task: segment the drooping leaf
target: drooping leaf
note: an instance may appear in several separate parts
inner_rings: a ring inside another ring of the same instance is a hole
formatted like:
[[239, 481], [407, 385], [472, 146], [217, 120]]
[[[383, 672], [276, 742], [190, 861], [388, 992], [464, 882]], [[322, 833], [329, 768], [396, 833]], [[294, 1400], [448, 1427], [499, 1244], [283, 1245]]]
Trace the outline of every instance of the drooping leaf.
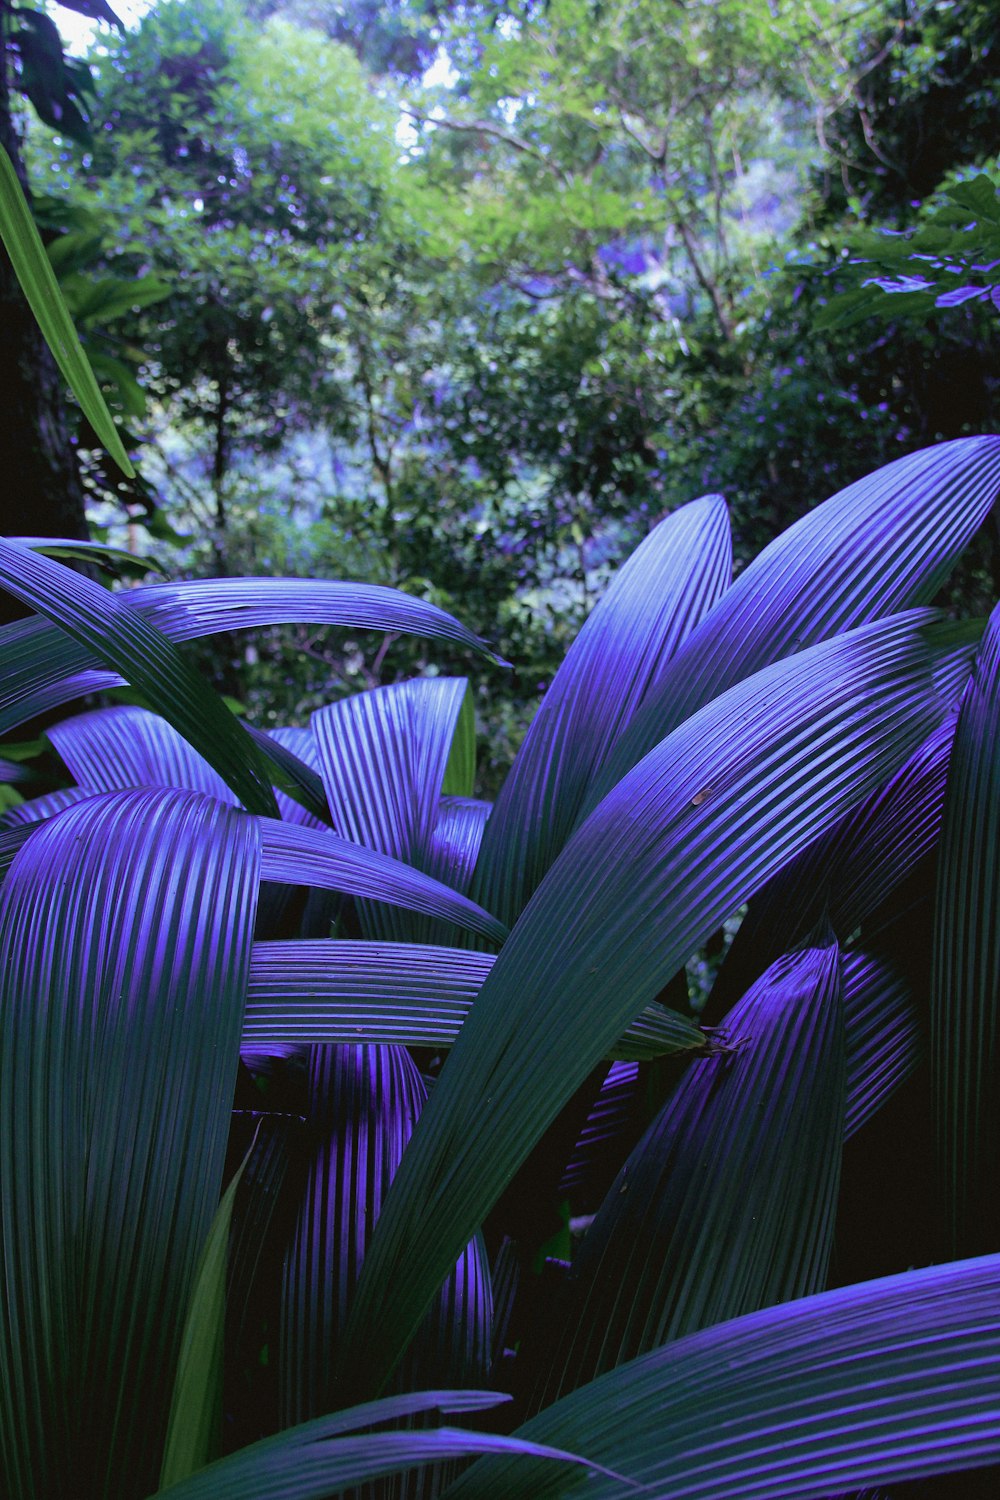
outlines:
[[477, 932], [495, 943], [502, 943], [508, 935], [503, 925], [454, 889], [386, 855], [363, 847], [328, 830], [321, 831], [261, 818], [262, 844], [262, 879], [272, 882], [315, 886], [385, 903], [395, 903]]
[[625, 564], [587, 620], [542, 701], [499, 796], [484, 842], [474, 881], [475, 898], [512, 923], [573, 830], [589, 782], [647, 696], [659, 681], [676, 651], [730, 582], [731, 548], [727, 507], [720, 496], [709, 496], [685, 506], [659, 523]]
[[0, 235], [26, 299], [62, 374], [99, 439], [124, 475], [133, 478], [135, 473], [76, 334], [57, 281], [6, 150], [0, 147]]
[[253, 819], [196, 793], [152, 790], [91, 797], [35, 829], [16, 858], [0, 891], [0, 1165], [4, 1182], [0, 1295], [0, 1455], [4, 1493], [13, 1500], [57, 1493], [141, 1498], [155, 1486], [181, 1332], [200, 1255], [219, 1199], [235, 1077], [258, 880], [259, 836]]
[[619, 741], [587, 794], [585, 813], [660, 739], [712, 698], [761, 667], [851, 627], [933, 599], [966, 544], [987, 517], [1000, 487], [1000, 437], [958, 439], [902, 458], [847, 487], [789, 527], [746, 568], [683, 645]]
[[122, 674], [218, 772], [248, 810], [269, 814], [277, 810], [270, 784], [253, 742], [196, 670], [180, 654], [170, 640], [124, 602], [124, 596], [112, 594], [55, 561], [0, 539], [0, 585], [54, 622], [97, 659]]
[[[587, 1455], [620, 1471], [650, 1500], [819, 1500], [835, 1493], [977, 1467], [1000, 1459], [1000, 1255], [906, 1273], [781, 1305], [697, 1333], [610, 1372], [551, 1406], [517, 1432], [526, 1439], [570, 1445], [585, 1440]], [[591, 1474], [585, 1484], [535, 1465], [512, 1465], [499, 1459], [478, 1463], [447, 1490], [447, 1500], [548, 1500], [585, 1493], [589, 1500], [628, 1500], [637, 1492], [625, 1483]]]
[[778, 869], [889, 775], [947, 713], [967, 672], [968, 651], [947, 651], [935, 662], [929, 613], [920, 611], [866, 626], [767, 668], [704, 708], [632, 770], [566, 847], [501, 951], [438, 1081], [394, 1181], [364, 1268], [343, 1356], [343, 1375], [376, 1392], [388, 1377], [447, 1268], [549, 1124], [619, 1034], [716, 927]]
[[729, 1049], [692, 1064], [622, 1168], [583, 1242], [550, 1327], [524, 1352], [543, 1372], [531, 1403], [532, 1411], [624, 1361], [706, 1326], [824, 1289], [832, 1245], [845, 1114], [845, 1057], [839, 950], [834, 946], [790, 956], [773, 964], [731, 1014], [725, 1034]]
[[105, 567], [115, 575], [143, 576], [151, 572], [165, 573], [164, 565], [155, 558], [137, 555], [106, 543], [70, 538], [23, 536], [12, 537], [8, 539], [56, 559], [81, 561]]
[[[172, 641], [183, 641], [221, 632], [286, 623], [314, 623], [363, 629], [394, 630], [449, 642], [499, 662], [487, 646], [445, 611], [413, 596], [380, 586], [322, 580], [250, 579], [199, 580], [151, 585], [116, 596], [120, 607], [137, 612]], [[98, 671], [93, 648], [42, 620], [25, 620], [0, 628], [0, 643], [7, 668], [0, 689], [0, 733], [40, 713], [85, 694], [121, 684], [122, 678], [110, 671]], [[151, 706], [164, 712], [155, 695], [150, 695]]]
[[[256, 943], [252, 956], [243, 1042], [245, 1050], [265, 1052], [273, 1043], [396, 1043], [437, 1048], [452, 1046], [495, 959], [490, 954], [432, 946], [318, 939]], [[660, 1006], [650, 1007], [612, 1045], [611, 1056], [641, 1059], [704, 1048], [707, 1038], [692, 1021]]]
[[991, 618], [959, 717], [943, 811], [932, 967], [931, 1056], [940, 1173], [954, 1248], [966, 1252], [992, 1247], [1000, 1221], [996, 1208], [995, 1178], [1000, 1161], [1000, 605]]

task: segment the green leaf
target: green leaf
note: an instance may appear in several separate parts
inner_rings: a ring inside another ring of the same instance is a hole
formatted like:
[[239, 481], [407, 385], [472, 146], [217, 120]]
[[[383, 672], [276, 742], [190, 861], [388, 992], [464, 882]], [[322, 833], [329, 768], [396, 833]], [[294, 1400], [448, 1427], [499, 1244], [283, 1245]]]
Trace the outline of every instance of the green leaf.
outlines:
[[[622, 1366], [563, 1399], [517, 1431], [524, 1439], [568, 1445], [584, 1442], [588, 1455], [624, 1473], [646, 1500], [817, 1500], [871, 1486], [974, 1468], [1000, 1460], [1000, 1255], [935, 1267], [840, 1289], [717, 1325]], [[532, 1465], [493, 1460], [477, 1464], [448, 1489], [443, 1500], [550, 1500], [580, 1494], [591, 1500], [629, 1500], [635, 1491], [622, 1482], [591, 1474], [585, 1482]]]
[[55, 623], [67, 635], [145, 694], [149, 702], [214, 768], [248, 810], [272, 815], [277, 810], [269, 780], [256, 746], [200, 675], [181, 655], [171, 641], [124, 601], [128, 597], [109, 593], [90, 580], [33, 551], [0, 538], [0, 585]]
[[165, 566], [153, 557], [138, 556], [125, 550], [105, 543], [72, 539], [23, 536], [10, 536], [8, 540], [58, 560], [75, 560], [106, 567], [115, 575], [140, 576], [153, 572], [165, 573]]
[[474, 704], [471, 688], [467, 685], [455, 727], [441, 789], [442, 796], [471, 797], [474, 788], [476, 756], [476, 734]]
[[0, 147], [0, 234], [25, 296], [60, 370], [76, 397], [84, 414], [112, 458], [127, 477], [134, 477], [135, 473], [76, 334], [49, 260], [26, 203], [9, 156], [4, 149]]
[[584, 1239], [565, 1293], [544, 1333], [544, 1378], [532, 1400], [531, 1411], [628, 1359], [714, 1323], [824, 1289], [833, 1240], [845, 1116], [845, 1057], [839, 950], [835, 947], [809, 949], [773, 964], [732, 1013], [723, 1041], [732, 1048], [693, 1063], [627, 1160]]
[[222, 1407], [223, 1343], [225, 1325], [227, 1273], [230, 1227], [236, 1194], [249, 1154], [232, 1178], [213, 1219], [198, 1268], [184, 1326], [160, 1472], [160, 1487], [166, 1487], [203, 1467], [217, 1455], [221, 1431]]
[[946, 714], [967, 672], [968, 650], [935, 656], [930, 612], [916, 611], [865, 627], [776, 663], [714, 700], [647, 755], [601, 804], [566, 847], [510, 935], [439, 1078], [393, 1184], [363, 1271], [342, 1355], [342, 1373], [367, 1391], [378, 1391], [398, 1360], [443, 1275], [556, 1114], [627, 1025], [706, 938], [771, 875], [891, 773]]
[[950, 1238], [959, 1254], [991, 1247], [1000, 1224], [994, 1182], [1000, 1138], [1000, 765], [1000, 605], [992, 615], [959, 716], [942, 814], [931, 984], [931, 1060], [939, 1160], [938, 1173], [947, 1209]]
[[0, 1297], [0, 1457], [8, 1500], [32, 1500], [42, 1493], [133, 1497], [153, 1488], [157, 1477], [183, 1318], [222, 1185], [259, 879], [259, 834], [253, 818], [196, 793], [146, 790], [91, 797], [31, 831], [0, 889], [0, 1165], [3, 1177]]

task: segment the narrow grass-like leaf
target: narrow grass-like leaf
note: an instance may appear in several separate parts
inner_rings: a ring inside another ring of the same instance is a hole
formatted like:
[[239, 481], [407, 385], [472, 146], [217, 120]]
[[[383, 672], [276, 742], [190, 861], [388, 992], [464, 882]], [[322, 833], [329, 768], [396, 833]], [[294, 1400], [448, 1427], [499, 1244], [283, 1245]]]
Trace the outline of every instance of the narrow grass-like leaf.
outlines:
[[457, 891], [390, 856], [363, 847], [334, 833], [282, 823], [272, 819], [261, 819], [262, 845], [262, 879], [272, 882], [314, 886], [406, 907], [478, 933], [496, 943], [505, 941], [506, 927]]
[[1000, 1223], [995, 1184], [1000, 1161], [1000, 605], [991, 617], [959, 717], [943, 811], [932, 967], [931, 1055], [940, 1174], [954, 1248], [965, 1253], [993, 1248]]
[[262, 1454], [255, 1447], [238, 1452], [178, 1484], [157, 1493], [153, 1500], [246, 1500], [249, 1494], [256, 1500], [332, 1500], [362, 1484], [433, 1464], [491, 1453], [565, 1464], [593, 1471], [598, 1467], [582, 1456], [516, 1438], [444, 1427], [430, 1430], [392, 1431], [363, 1436], [302, 1442], [295, 1427], [281, 1434], [279, 1444]]
[[56, 277], [18, 181], [13, 165], [5, 149], [0, 146], [0, 235], [25, 297], [61, 372], [102, 444], [126, 477], [134, 477], [135, 473], [75, 330]]
[[884, 780], [947, 713], [967, 673], [967, 650], [935, 656], [930, 611], [916, 611], [851, 632], [769, 667], [707, 706], [636, 766], [567, 845], [507, 941], [442, 1072], [394, 1181], [362, 1275], [341, 1368], [346, 1379], [360, 1376], [363, 1393], [381, 1389], [453, 1257], [489, 1210], [539, 1137], [627, 1025], [720, 923], [785, 863]]
[[730, 582], [731, 546], [727, 507], [720, 496], [709, 496], [685, 506], [659, 523], [622, 567], [584, 625], [544, 697], [500, 793], [483, 845], [474, 881], [474, 897], [511, 924], [572, 832], [589, 782], [647, 696], [663, 676], [670, 659]]
[[545, 1372], [532, 1401], [532, 1410], [637, 1355], [712, 1324], [824, 1289], [832, 1246], [845, 1114], [845, 1053], [839, 951], [835, 946], [791, 955], [772, 966], [731, 1014], [726, 1028], [730, 1049], [693, 1063], [623, 1167], [583, 1241], [563, 1297], [542, 1337], [551, 1349], [528, 1344], [524, 1353]]
[[[400, 1043], [413, 1046], [451, 1047], [495, 959], [490, 954], [432, 946], [319, 939], [256, 943], [253, 949], [243, 1039], [244, 1050], [264, 1052], [272, 1043]], [[660, 1006], [649, 1006], [611, 1047], [612, 1057], [647, 1060], [657, 1056], [703, 1049], [708, 1039], [691, 1020]]]
[[46, 1493], [140, 1498], [155, 1485], [181, 1332], [198, 1262], [219, 1198], [237, 1064], [257, 889], [260, 839], [254, 819], [196, 793], [151, 790], [91, 797], [37, 828], [14, 861], [0, 894], [0, 1169], [4, 1181], [0, 1294], [0, 1466], [5, 1497], [27, 1500]]
[[[1000, 1255], [920, 1270], [832, 1291], [715, 1326], [635, 1360], [571, 1394], [518, 1430], [523, 1438], [568, 1446], [585, 1442], [586, 1454], [626, 1474], [647, 1500], [812, 1500], [871, 1486], [967, 1469], [1000, 1461]], [[585, 1493], [587, 1500], [627, 1500], [635, 1493], [627, 1485], [592, 1474], [583, 1485], [572, 1476], [547, 1472], [542, 1466], [491, 1460], [477, 1464], [448, 1489], [445, 1500], [548, 1500]]]
[[249, 810], [269, 815], [277, 810], [261, 758], [249, 737], [197, 671], [180, 654], [170, 640], [124, 603], [122, 596], [113, 594], [48, 558], [0, 539], [0, 585], [42, 614], [146, 695], [150, 702], [217, 771]]
[[471, 687], [467, 686], [452, 739], [441, 788], [443, 796], [471, 798], [474, 786], [476, 758], [476, 734], [474, 704]]
[[796, 522], [758, 555], [685, 642], [616, 745], [585, 799], [585, 813], [658, 741], [709, 700], [763, 666], [856, 625], [933, 599], [964, 547], [988, 516], [1000, 487], [1000, 436], [957, 439], [902, 458], [847, 487]]
[[246, 1158], [228, 1185], [217, 1210], [203, 1250], [185, 1320], [160, 1472], [160, 1487], [173, 1483], [200, 1469], [217, 1456], [221, 1428], [222, 1400], [223, 1342], [226, 1313], [226, 1288], [230, 1227], [236, 1194], [246, 1162]]

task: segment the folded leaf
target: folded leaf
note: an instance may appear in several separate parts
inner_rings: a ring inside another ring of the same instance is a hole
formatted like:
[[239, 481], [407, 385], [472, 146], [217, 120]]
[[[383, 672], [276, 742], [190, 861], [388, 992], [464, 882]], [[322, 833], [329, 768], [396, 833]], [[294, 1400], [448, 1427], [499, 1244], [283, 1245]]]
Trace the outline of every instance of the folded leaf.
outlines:
[[673, 655], [728, 585], [731, 572], [731, 545], [727, 507], [720, 496], [709, 496], [680, 508], [654, 528], [620, 570], [586, 621], [544, 697], [501, 790], [484, 842], [475, 876], [474, 897], [511, 924], [572, 832], [588, 784], [643, 702], [662, 677]]
[[37, 553], [0, 539], [0, 585], [48, 618], [93, 655], [139, 689], [185, 739], [206, 758], [249, 811], [267, 814], [277, 810], [260, 756], [249, 737], [197, 671], [180, 654], [169, 639], [123, 602], [124, 596], [109, 593], [90, 580]]
[[32, 1499], [40, 1494], [142, 1497], [155, 1485], [182, 1327], [198, 1263], [219, 1198], [235, 1078], [258, 879], [259, 837], [254, 820], [195, 793], [153, 790], [92, 797], [37, 828], [15, 859], [0, 892], [0, 1170], [4, 1181], [0, 1294], [0, 1456], [6, 1497]]
[[523, 1353], [543, 1371], [530, 1407], [533, 1411], [617, 1364], [703, 1327], [824, 1289], [832, 1246], [844, 1127], [845, 1057], [839, 950], [834, 946], [785, 957], [770, 968], [727, 1019], [726, 1050], [692, 1064], [622, 1168], [584, 1239], [546, 1338], [553, 1339], [549, 1355], [529, 1336]]
[[1000, 486], [1000, 436], [955, 439], [895, 461], [839, 492], [788, 528], [747, 567], [684, 644], [616, 746], [588, 794], [584, 814], [658, 741], [712, 698], [761, 667], [854, 626], [933, 599], [964, 547], [988, 516]]
[[262, 848], [262, 880], [312, 886], [399, 905], [454, 923], [478, 933], [496, 943], [504, 942], [507, 930], [498, 921], [455, 890], [384, 854], [365, 848], [330, 831], [321, 831], [261, 818]]
[[[556, 1403], [516, 1433], [526, 1439], [557, 1444], [585, 1443], [588, 1456], [617, 1469], [653, 1500], [820, 1500], [835, 1493], [977, 1467], [1000, 1459], [1000, 1255], [850, 1286], [717, 1325], [622, 1366]], [[585, 1493], [589, 1500], [627, 1500], [636, 1493], [625, 1483], [591, 1474], [583, 1485], [573, 1476], [497, 1459], [478, 1463], [447, 1490], [446, 1500], [546, 1500]]]
[[[452, 1046], [495, 959], [490, 954], [425, 945], [315, 939], [256, 943], [253, 949], [243, 1037], [244, 1050], [266, 1052], [274, 1043], [399, 1043], [436, 1048]], [[661, 1055], [701, 1049], [707, 1044], [705, 1034], [690, 1020], [660, 1006], [650, 1006], [612, 1046], [612, 1056], [646, 1059]]]
[[993, 1247], [1000, 1224], [995, 1187], [1000, 1157], [1000, 605], [991, 618], [959, 718], [943, 810], [932, 967], [931, 1056], [940, 1175], [954, 1247], [965, 1253]]
[[879, 954], [856, 951], [843, 955], [843, 995], [845, 1015], [847, 1072], [847, 1103], [844, 1138], [849, 1139], [912, 1074], [921, 1056], [921, 1035], [916, 1006], [905, 980]]
[[634, 768], [567, 845], [504, 946], [443, 1069], [394, 1181], [366, 1262], [347, 1335], [342, 1368], [365, 1392], [381, 1389], [449, 1265], [563, 1105], [626, 1026], [718, 925], [786, 862], [889, 775], [946, 714], [967, 672], [967, 650], [934, 655], [929, 613], [917, 611], [859, 629], [767, 668], [707, 706]]

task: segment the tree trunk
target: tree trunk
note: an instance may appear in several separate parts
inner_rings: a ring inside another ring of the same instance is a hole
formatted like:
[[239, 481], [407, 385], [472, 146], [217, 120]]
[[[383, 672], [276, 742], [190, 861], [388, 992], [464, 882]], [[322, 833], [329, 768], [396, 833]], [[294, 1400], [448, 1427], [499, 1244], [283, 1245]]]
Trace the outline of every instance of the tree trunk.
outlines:
[[[0, 534], [26, 534], [86, 538], [88, 534], [82, 485], [61, 376], [23, 297], [6, 253], [0, 248], [0, 348], [3, 352], [3, 380], [0, 392]], [[12, 63], [6, 43], [10, 22], [9, 5], [0, 2], [0, 22], [3, 44], [0, 48], [0, 143], [7, 150], [23, 188], [27, 188], [13, 106]]]

